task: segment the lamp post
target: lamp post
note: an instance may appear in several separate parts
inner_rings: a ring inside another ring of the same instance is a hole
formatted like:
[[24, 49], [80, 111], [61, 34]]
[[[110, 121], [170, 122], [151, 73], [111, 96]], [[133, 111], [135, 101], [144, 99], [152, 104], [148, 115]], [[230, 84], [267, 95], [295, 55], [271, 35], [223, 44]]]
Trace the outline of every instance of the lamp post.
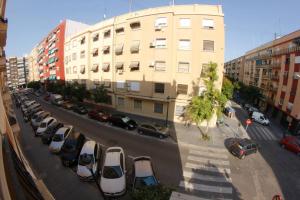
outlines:
[[168, 96], [167, 99], [167, 105], [166, 118], [165, 125], [167, 128], [168, 124], [168, 118], [169, 104], [170, 96]]

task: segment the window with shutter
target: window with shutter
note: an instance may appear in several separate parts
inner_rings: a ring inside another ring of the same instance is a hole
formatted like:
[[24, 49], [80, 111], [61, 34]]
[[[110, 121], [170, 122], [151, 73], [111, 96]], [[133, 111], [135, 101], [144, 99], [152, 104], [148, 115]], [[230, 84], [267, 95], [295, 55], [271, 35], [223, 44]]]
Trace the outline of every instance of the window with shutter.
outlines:
[[214, 50], [214, 41], [208, 40], [204, 40], [203, 43], [203, 51], [208, 51], [213, 52]]
[[186, 95], [188, 91], [188, 85], [182, 84], [178, 84], [177, 87], [177, 94], [182, 94]]
[[178, 72], [181, 73], [188, 73], [189, 71], [189, 63], [187, 62], [179, 62], [178, 67]]

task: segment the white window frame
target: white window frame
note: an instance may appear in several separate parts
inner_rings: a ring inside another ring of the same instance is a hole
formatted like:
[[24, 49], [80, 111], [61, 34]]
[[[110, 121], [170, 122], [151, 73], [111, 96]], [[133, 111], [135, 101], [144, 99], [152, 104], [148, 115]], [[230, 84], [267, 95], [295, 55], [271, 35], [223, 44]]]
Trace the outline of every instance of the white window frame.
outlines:
[[155, 48], [166, 48], [166, 38], [157, 38], [155, 42]]
[[179, 26], [182, 28], [190, 28], [191, 26], [191, 19], [189, 18], [180, 18], [179, 22]]
[[168, 21], [167, 17], [160, 17], [156, 19], [155, 22], [155, 27], [167, 27]]
[[119, 89], [124, 89], [125, 87], [125, 81], [117, 81], [116, 87]]
[[180, 39], [178, 44], [178, 48], [181, 50], [191, 50], [191, 40], [189, 39]]
[[[190, 69], [190, 63], [188, 62], [180, 61], [178, 64], [177, 72], [180, 73], [189, 73]], [[187, 70], [179, 66], [184, 64], [187, 64], [188, 67]]]
[[133, 91], [140, 91], [140, 83], [138, 82], [130, 82], [130, 90]]
[[300, 64], [300, 56], [295, 56], [295, 64]]
[[[155, 61], [155, 67], [154, 65], [155, 71], [160, 71], [161, 72], [166, 71], [166, 62], [164, 61]], [[159, 65], [161, 64], [164, 66]]]
[[215, 29], [215, 24], [213, 19], [203, 19], [202, 22], [202, 28], [209, 29]]

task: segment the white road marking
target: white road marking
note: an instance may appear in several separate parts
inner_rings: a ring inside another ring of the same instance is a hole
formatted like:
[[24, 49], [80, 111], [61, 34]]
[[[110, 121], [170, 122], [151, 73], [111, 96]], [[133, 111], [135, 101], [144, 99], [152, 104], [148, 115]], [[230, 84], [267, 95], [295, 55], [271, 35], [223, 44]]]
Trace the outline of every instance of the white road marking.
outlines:
[[131, 155], [127, 155], [130, 159], [134, 159], [135, 157]]
[[215, 158], [226, 159], [228, 158], [227, 154], [213, 153], [205, 151], [190, 150], [189, 153], [192, 154], [202, 156], [213, 157]]
[[[212, 199], [203, 198], [194, 196], [181, 193], [176, 192], [172, 192], [172, 196], [171, 194], [170, 200], [210, 200]], [[217, 200], [232, 200], [232, 199], [216, 198], [214, 199]]]
[[202, 184], [190, 183], [186, 181], [181, 181], [179, 185], [179, 186], [184, 188], [187, 189], [202, 191], [207, 192], [221, 193], [228, 194], [232, 194], [232, 187], [227, 187], [215, 186], [211, 186]]
[[230, 168], [214, 167], [208, 166], [201, 164], [186, 163], [185, 166], [187, 168], [193, 169], [196, 170], [201, 170], [211, 172], [216, 172], [224, 174], [230, 174], [231, 172]]
[[183, 176], [187, 178], [194, 179], [196, 179], [204, 181], [218, 182], [225, 183], [231, 183], [231, 178], [227, 178], [226, 176], [219, 176], [203, 175], [198, 173], [187, 171], [183, 171]]
[[264, 129], [268, 135], [269, 135], [274, 139], [272, 140], [277, 140], [278, 139], [266, 126]]
[[265, 136], [269, 138], [269, 140], [274, 140], [274, 137], [271, 135], [273, 134], [271, 134], [266, 131], [264, 127], [261, 128], [261, 129], [265, 135]]
[[186, 159], [193, 161], [194, 161], [202, 163], [206, 163], [214, 165], [229, 165], [229, 161], [218, 160], [206, 158], [202, 158], [194, 156], [188, 156], [188, 158]]
[[201, 146], [197, 146], [197, 145], [190, 144], [183, 142], [179, 142], [178, 144], [182, 146], [185, 146], [191, 149], [198, 150], [209, 151], [218, 153], [222, 153], [227, 152], [227, 150], [223, 148], [216, 147], [212, 147], [204, 146], [206, 147]]

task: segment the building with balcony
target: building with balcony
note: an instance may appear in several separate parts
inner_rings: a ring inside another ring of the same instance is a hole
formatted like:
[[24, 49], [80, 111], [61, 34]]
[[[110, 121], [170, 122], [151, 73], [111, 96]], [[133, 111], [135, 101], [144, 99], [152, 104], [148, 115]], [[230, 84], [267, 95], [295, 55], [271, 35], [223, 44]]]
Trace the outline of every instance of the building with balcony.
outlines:
[[28, 82], [35, 81], [39, 81], [40, 79], [39, 66], [38, 68], [37, 58], [38, 54], [37, 47], [36, 45], [29, 54], [28, 57]]
[[259, 88], [263, 96], [257, 103], [262, 110], [268, 113], [278, 120], [283, 125], [287, 127], [289, 123], [293, 131], [300, 131], [300, 104], [296, 102], [300, 102], [300, 87], [299, 83], [300, 73], [300, 30], [298, 30], [274, 40], [245, 53], [244, 74], [243, 82], [247, 85], [252, 85]]
[[88, 89], [93, 89], [102, 84], [109, 92], [110, 100], [107, 105], [119, 111], [160, 119], [174, 121], [180, 121], [185, 109], [193, 95], [197, 95], [205, 89], [203, 79], [209, 62], [214, 62], [218, 64], [217, 70], [219, 78], [216, 84], [217, 88], [221, 89], [224, 64], [224, 25], [222, 7], [209, 5], [180, 5], [176, 6], [153, 8], [129, 13], [100, 22], [82, 31], [65, 39], [65, 81], [71, 82], [85, 83]]
[[88, 27], [88, 25], [78, 22], [70, 20], [65, 20], [57, 26], [37, 45], [33, 49], [30, 55], [30, 60], [35, 61], [31, 65], [30, 70], [31, 70], [30, 74], [34, 77], [37, 69], [39, 73], [39, 80], [43, 81], [50, 80], [65, 80], [64, 69], [64, 41], [66, 37]]
[[238, 81], [242, 82], [244, 77], [244, 56], [242, 56], [240, 57], [225, 63], [224, 66], [224, 72], [226, 76], [236, 81]]
[[28, 62], [27, 57], [9, 57], [7, 61], [6, 67], [7, 85], [11, 90], [19, 88], [23, 88], [26, 87], [28, 74]]

